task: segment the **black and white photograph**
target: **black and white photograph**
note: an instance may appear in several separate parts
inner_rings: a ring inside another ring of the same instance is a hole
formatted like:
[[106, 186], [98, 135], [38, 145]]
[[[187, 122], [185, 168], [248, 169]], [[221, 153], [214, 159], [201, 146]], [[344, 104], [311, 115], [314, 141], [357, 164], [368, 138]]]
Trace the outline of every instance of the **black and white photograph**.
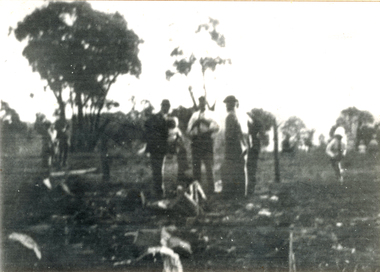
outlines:
[[380, 122], [380, 2], [126, 1], [20, 1], [0, 0], [0, 73], [2, 77], [0, 119], [0, 243], [0, 270], [6, 272], [43, 271], [236, 272], [241, 271], [294, 272], [299, 271], [380, 272], [380, 169], [379, 158]]

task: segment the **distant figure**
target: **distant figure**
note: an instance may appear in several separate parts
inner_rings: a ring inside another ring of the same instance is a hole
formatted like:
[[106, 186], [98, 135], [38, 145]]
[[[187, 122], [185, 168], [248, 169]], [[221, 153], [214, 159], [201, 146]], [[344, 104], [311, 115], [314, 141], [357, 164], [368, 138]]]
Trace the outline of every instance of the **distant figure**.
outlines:
[[54, 129], [52, 126], [51, 122], [47, 120], [42, 117], [37, 116], [37, 119], [35, 124], [35, 128], [38, 133], [42, 136], [42, 144], [41, 159], [42, 157], [41, 167], [43, 183], [48, 189], [52, 189], [51, 183], [49, 178], [50, 176], [50, 172], [52, 164], [52, 159], [54, 155], [54, 140], [55, 136], [54, 133]]
[[379, 147], [378, 142], [376, 138], [376, 135], [373, 135], [373, 137], [369, 143], [368, 146], [368, 153], [374, 157], [375, 159], [377, 156], [379, 151]]
[[151, 192], [153, 197], [160, 198], [164, 196], [163, 179], [162, 170], [163, 166], [164, 158], [168, 150], [168, 128], [166, 118], [168, 113], [170, 109], [170, 103], [168, 99], [164, 99], [161, 104], [161, 108], [160, 112], [149, 117], [149, 118], [145, 123], [145, 130], [146, 134], [145, 136], [147, 143], [146, 152], [150, 153], [151, 164], [153, 177], [152, 192]]
[[70, 138], [68, 129], [69, 125], [68, 124], [64, 124], [62, 128], [58, 129], [57, 133], [58, 147], [58, 161], [59, 167], [65, 167], [67, 162], [67, 158], [70, 142]]
[[287, 133], [285, 133], [285, 137], [283, 141], [282, 142], [282, 153], [293, 153], [295, 150], [295, 145], [293, 144], [291, 144], [290, 137], [291, 136]]
[[188, 124], [187, 132], [191, 137], [192, 158], [193, 170], [193, 175], [194, 179], [201, 183], [201, 164], [203, 160], [206, 170], [206, 175], [207, 183], [205, 187], [204, 187], [206, 194], [212, 194], [214, 191], [214, 185], [213, 166], [214, 162], [213, 153], [213, 143], [212, 134], [218, 131], [219, 127], [212, 112], [206, 109], [206, 100], [204, 96], [199, 97], [199, 110], [193, 113]]
[[333, 139], [331, 140], [327, 146], [326, 151], [327, 155], [330, 157], [332, 166], [336, 176], [341, 183], [343, 183], [343, 175], [342, 177], [343, 170], [341, 166], [341, 161], [346, 154], [346, 145], [342, 140], [345, 133], [344, 129], [343, 127], [339, 127], [335, 130]]
[[261, 148], [260, 133], [260, 127], [261, 125], [253, 120], [253, 116], [249, 115], [248, 128], [249, 137], [248, 144], [249, 148], [248, 149], [247, 168], [248, 176], [248, 194], [252, 196], [254, 194], [256, 182], [256, 175], [258, 163], [259, 156]]
[[231, 196], [235, 199], [245, 196], [245, 173], [246, 163], [244, 157], [244, 153], [246, 150], [242, 147], [246, 146], [241, 127], [235, 111], [237, 106], [238, 100], [233, 96], [227, 96], [224, 101], [228, 114], [225, 120], [225, 153], [224, 162], [222, 168], [222, 176], [223, 196]]
[[359, 153], [361, 154], [365, 154], [366, 152], [367, 147], [366, 146], [363, 140], [360, 140], [358, 148]]

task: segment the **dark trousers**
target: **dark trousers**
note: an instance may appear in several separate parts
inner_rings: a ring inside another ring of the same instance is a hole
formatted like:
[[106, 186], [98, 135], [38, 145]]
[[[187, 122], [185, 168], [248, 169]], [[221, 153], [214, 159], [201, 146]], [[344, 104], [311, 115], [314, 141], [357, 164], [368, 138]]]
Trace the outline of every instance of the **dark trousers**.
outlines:
[[181, 182], [183, 182], [186, 178], [185, 171], [190, 167], [188, 166], [187, 153], [186, 148], [182, 145], [180, 145], [178, 149], [177, 155], [178, 165], [178, 171], [177, 180]]
[[248, 176], [248, 194], [251, 195], [253, 194], [255, 190], [256, 180], [256, 175], [258, 162], [259, 156], [259, 149], [251, 148], [248, 152], [247, 166]]
[[49, 178], [50, 174], [51, 167], [53, 154], [52, 148], [47, 144], [43, 144], [42, 152], [41, 156], [42, 156], [41, 166], [41, 170], [42, 178], [44, 179]]
[[152, 152], [151, 155], [151, 163], [153, 179], [152, 190], [152, 194], [156, 197], [163, 197], [163, 191], [164, 193], [163, 184], [162, 170], [165, 154], [160, 152], [161, 153]]
[[211, 137], [195, 137], [192, 141], [192, 152], [193, 174], [194, 180], [201, 182], [201, 166], [202, 160], [205, 165], [206, 171], [206, 178], [207, 182], [204, 186], [205, 192], [209, 194], [214, 192], [214, 188], [213, 165], [213, 142]]
[[223, 187], [222, 194], [226, 197], [234, 199], [232, 200], [237, 200], [240, 198], [245, 196], [245, 161], [243, 157], [238, 157], [234, 158], [228, 157], [230, 158], [226, 158], [222, 166], [222, 181]]
[[67, 143], [63, 144], [60, 144], [59, 147], [59, 165], [64, 167], [65, 166], [66, 166], [68, 151], [69, 147]]
[[332, 158], [331, 160], [331, 164], [334, 171], [336, 177], [339, 179], [341, 178], [341, 170], [340, 166], [341, 160], [339, 159]]

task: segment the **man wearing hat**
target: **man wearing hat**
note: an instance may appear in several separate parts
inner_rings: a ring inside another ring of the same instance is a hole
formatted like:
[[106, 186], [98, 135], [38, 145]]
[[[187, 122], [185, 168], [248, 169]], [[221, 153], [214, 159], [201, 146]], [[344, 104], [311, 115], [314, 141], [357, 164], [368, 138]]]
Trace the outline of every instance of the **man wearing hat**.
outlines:
[[199, 97], [199, 110], [194, 113], [193, 114], [188, 124], [187, 132], [191, 137], [192, 141], [191, 144], [192, 152], [193, 174], [194, 180], [201, 182], [201, 166], [202, 160], [205, 166], [207, 182], [206, 186], [204, 186], [206, 193], [210, 194], [214, 192], [213, 160], [213, 143], [212, 134], [219, 130], [219, 126], [215, 120], [214, 116], [212, 112], [206, 109], [206, 100], [204, 96]]
[[222, 170], [223, 194], [226, 196], [232, 196], [235, 198], [245, 196], [245, 188], [246, 180], [245, 173], [246, 163], [244, 157], [243, 146], [246, 146], [240, 123], [237, 117], [236, 112], [238, 101], [232, 94], [231, 96], [227, 96], [223, 102], [226, 104], [227, 116], [225, 120], [225, 156]]
[[334, 137], [327, 146], [326, 148], [326, 152], [327, 154], [330, 158], [333, 169], [338, 180], [342, 183], [343, 183], [343, 175], [342, 177], [343, 170], [341, 166], [341, 161], [346, 154], [346, 145], [344, 141], [343, 140], [343, 136], [345, 135], [345, 131], [343, 127], [337, 127], [334, 133]]
[[170, 103], [168, 99], [163, 99], [161, 105], [161, 109], [159, 113], [153, 115], [146, 121], [145, 125], [146, 139], [147, 143], [146, 152], [150, 153], [151, 164], [152, 170], [153, 179], [152, 190], [151, 192], [153, 197], [159, 198], [163, 197], [164, 190], [163, 186], [162, 169], [165, 156], [167, 152], [168, 142], [167, 143], [168, 135], [168, 129], [166, 119], [166, 117], [170, 109]]
[[52, 124], [44, 115], [36, 114], [36, 121], [34, 127], [41, 136], [42, 143], [42, 147], [41, 158], [42, 156], [41, 165], [41, 172], [43, 183], [48, 189], [53, 189], [50, 181], [50, 172], [52, 164], [52, 158], [54, 154], [53, 143], [55, 135], [54, 134], [54, 130]]

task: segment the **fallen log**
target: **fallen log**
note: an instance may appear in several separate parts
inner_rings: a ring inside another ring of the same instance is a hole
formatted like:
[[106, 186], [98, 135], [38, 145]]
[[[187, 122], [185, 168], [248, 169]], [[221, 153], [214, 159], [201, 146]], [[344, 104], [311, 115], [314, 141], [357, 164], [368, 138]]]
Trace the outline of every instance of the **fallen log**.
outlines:
[[87, 169], [82, 169], [67, 171], [51, 172], [50, 175], [52, 177], [58, 177], [74, 175], [81, 175], [94, 172], [97, 171], [97, 168], [91, 168]]

